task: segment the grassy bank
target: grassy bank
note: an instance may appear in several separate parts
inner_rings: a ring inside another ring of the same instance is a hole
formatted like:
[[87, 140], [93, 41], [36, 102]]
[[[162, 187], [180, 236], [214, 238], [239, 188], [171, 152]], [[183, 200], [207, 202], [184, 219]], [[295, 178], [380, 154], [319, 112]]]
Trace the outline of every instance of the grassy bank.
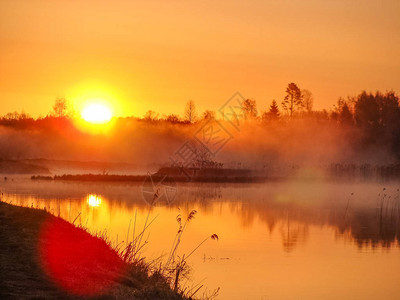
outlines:
[[42, 210], [14, 206], [0, 201], [0, 299], [80, 299], [84, 298], [107, 299], [183, 299], [172, 290], [165, 279], [156, 273], [150, 276], [145, 266], [138, 264], [126, 264], [104, 240], [90, 235], [84, 230], [73, 225]]

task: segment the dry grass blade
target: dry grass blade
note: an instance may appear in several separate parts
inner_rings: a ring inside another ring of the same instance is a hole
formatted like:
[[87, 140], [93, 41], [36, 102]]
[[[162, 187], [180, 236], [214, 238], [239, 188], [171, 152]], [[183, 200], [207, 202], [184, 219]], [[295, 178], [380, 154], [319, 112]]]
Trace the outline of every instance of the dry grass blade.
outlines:
[[213, 240], [217, 240], [218, 242], [219, 238], [217, 234], [213, 234], [212, 236], [211, 234], [211, 239]]
[[75, 222], [81, 214], [81, 213], [80, 211], [74, 220], [73, 220], [72, 224], [76, 223]]
[[194, 219], [195, 215], [197, 212], [196, 210], [192, 210], [189, 214], [187, 218], [187, 221], [189, 221], [193, 219]]

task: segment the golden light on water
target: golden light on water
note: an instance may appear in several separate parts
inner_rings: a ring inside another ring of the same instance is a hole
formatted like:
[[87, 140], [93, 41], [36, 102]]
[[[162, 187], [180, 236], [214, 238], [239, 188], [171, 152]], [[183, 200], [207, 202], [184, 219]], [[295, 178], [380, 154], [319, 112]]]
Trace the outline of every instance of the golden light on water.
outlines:
[[98, 196], [94, 194], [91, 194], [87, 196], [87, 204], [92, 207], [98, 207], [100, 206], [102, 201], [101, 197]]
[[112, 117], [112, 112], [110, 108], [106, 105], [101, 103], [92, 103], [87, 105], [83, 108], [83, 109], [81, 113], [83, 119], [87, 122], [95, 124], [102, 124], [106, 123], [110, 121]]
[[[180, 255], [189, 253], [206, 237], [215, 231], [220, 238], [219, 242], [207, 241], [191, 256], [189, 261], [194, 271], [189, 284], [196, 283], [206, 278], [204, 283], [210, 291], [221, 287], [219, 299], [261, 299], [260, 295], [270, 295], [272, 299], [296, 298], [300, 294], [309, 299], [324, 299], [329, 291], [333, 298], [348, 298], [349, 286], [355, 287], [352, 293], [361, 299], [391, 298], [398, 291], [399, 247], [398, 242], [385, 232], [378, 235], [379, 222], [375, 222], [376, 193], [382, 190], [381, 186], [369, 183], [357, 185], [322, 183], [318, 187], [313, 183], [289, 183], [246, 186], [246, 190], [236, 185], [223, 187], [211, 185], [195, 187], [199, 189], [193, 192], [193, 186], [182, 187], [183, 202], [176, 201], [171, 205], [153, 207], [149, 215], [149, 207], [139, 198], [142, 192], [139, 185], [131, 186], [109, 184], [107, 194], [101, 189], [91, 189], [91, 193], [87, 193], [86, 185], [74, 184], [72, 190], [80, 193], [71, 197], [51, 198], [36, 196], [7, 194], [7, 201], [17, 205], [44, 209], [77, 225], [82, 225], [93, 233], [106, 232], [113, 246], [126, 245], [139, 233], [131, 227], [143, 228], [147, 218], [155, 220], [145, 232], [150, 235], [142, 253], [151, 261], [166, 255], [177, 232], [176, 214], [186, 217], [193, 208], [199, 213], [190, 223], [178, 251]], [[368, 196], [352, 198], [346, 220], [344, 216], [348, 201], [343, 195], [348, 195], [349, 191]], [[377, 244], [363, 242], [362, 247], [360, 242], [373, 238]], [[36, 188], [42, 190], [46, 183], [38, 183]], [[253, 278], [245, 285], [241, 284], [245, 278]], [[398, 186], [386, 187], [396, 193]], [[287, 278], [291, 279], [290, 288], [287, 287]], [[352, 284], [356, 276], [359, 285]], [[361, 232], [356, 229], [361, 226], [365, 229]], [[63, 184], [57, 183], [60, 189]]]

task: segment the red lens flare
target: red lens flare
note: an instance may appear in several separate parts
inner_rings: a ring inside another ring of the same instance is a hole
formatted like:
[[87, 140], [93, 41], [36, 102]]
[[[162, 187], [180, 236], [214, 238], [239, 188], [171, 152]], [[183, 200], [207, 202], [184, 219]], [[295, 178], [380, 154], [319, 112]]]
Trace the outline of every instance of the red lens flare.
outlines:
[[116, 252], [107, 245], [103, 240], [94, 237], [83, 230], [72, 225], [64, 220], [59, 218], [51, 217], [44, 223], [39, 241], [39, 256], [45, 271], [52, 280], [61, 288], [69, 293], [80, 296], [94, 296], [103, 294], [110, 290], [117, 280], [124, 273], [125, 265]]

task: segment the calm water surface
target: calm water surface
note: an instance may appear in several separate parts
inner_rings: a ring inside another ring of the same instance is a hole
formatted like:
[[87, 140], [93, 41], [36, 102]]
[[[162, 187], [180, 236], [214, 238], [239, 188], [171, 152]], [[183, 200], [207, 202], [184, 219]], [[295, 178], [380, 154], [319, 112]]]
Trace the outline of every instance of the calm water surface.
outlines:
[[[149, 228], [148, 243], [143, 254], [149, 260], [168, 254], [178, 228], [176, 216], [180, 213], [184, 219], [193, 208], [199, 212], [188, 225], [183, 235], [178, 255], [190, 253], [204, 238], [215, 233], [220, 237], [219, 241], [208, 240], [188, 259], [193, 271], [187, 285], [204, 284], [209, 292], [220, 287], [219, 299], [398, 299], [400, 292], [400, 260], [399, 231], [400, 227], [399, 184], [355, 184], [312, 182], [290, 182], [259, 184], [183, 184], [177, 186], [177, 195], [172, 203], [160, 202], [152, 208], [143, 200], [140, 184], [73, 183], [67, 182], [32, 182], [27, 179], [17, 178], [13, 181], [1, 182], [0, 188], [4, 195], [3, 200], [17, 205], [43, 208], [69, 221], [84, 225], [92, 232], [106, 231], [114, 243], [126, 242], [129, 224], [137, 214], [136, 229], [142, 228], [149, 210], [151, 219], [156, 218]], [[132, 225], [128, 239], [132, 238]]]

